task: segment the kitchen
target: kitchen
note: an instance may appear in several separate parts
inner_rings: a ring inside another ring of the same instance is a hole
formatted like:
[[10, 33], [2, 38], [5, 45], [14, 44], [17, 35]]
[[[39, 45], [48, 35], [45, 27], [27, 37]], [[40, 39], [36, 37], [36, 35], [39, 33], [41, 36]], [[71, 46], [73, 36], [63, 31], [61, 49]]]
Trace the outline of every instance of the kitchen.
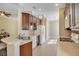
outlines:
[[[0, 24], [1, 24], [0, 26], [1, 30], [0, 28], [1, 32], [0, 30], [1, 34], [0, 37], [1, 39], [0, 38], [1, 44], [1, 46], [5, 46], [1, 48], [0, 46], [1, 50], [2, 49], [1, 51], [3, 50], [5, 51], [1, 52], [1, 54], [2, 55], [12, 56], [16, 55], [14, 56], [20, 56], [18, 55], [23, 56], [23, 55], [32, 56], [32, 48], [35, 48], [40, 45], [44, 43], [45, 41], [45, 33], [46, 27], [45, 29], [46, 25], [45, 26], [46, 22], [46, 21], [44, 17], [42, 16], [37, 17], [39, 16], [36, 17], [35, 15], [32, 15], [32, 13], [26, 10], [27, 11], [22, 11], [21, 8], [22, 10], [22, 6], [19, 4], [8, 4], [4, 3], [6, 4], [1, 4], [0, 6], [2, 9], [1, 8], [0, 15], [1, 15], [0, 18]], [[13, 10], [11, 11], [10, 12], [9, 14], [7, 11], [2, 11], [2, 10], [6, 10], [5, 9], [9, 11], [10, 10]], [[6, 8], [10, 5], [12, 6], [12, 9], [11, 8], [9, 9]], [[35, 9], [36, 7], [34, 6], [31, 8]], [[6, 34], [8, 35], [4, 36], [5, 32]], [[4, 49], [8, 50], [7, 51], [7, 53], [5, 50]], [[1, 38], [1, 36], [2, 36], [4, 37]], [[4, 16], [5, 15], [7, 16]]]
[[[67, 56], [75, 55], [79, 55], [79, 50], [78, 52], [79, 46], [79, 23], [78, 16], [79, 4], [72, 3], [62, 4], [63, 3], [59, 4], [50, 3], [42, 4], [44, 3], [39, 4], [31, 3], [32, 4], [14, 3], [1, 3], [0, 6], [0, 55], [3, 56], [33, 56], [33, 51], [35, 50], [39, 52], [35, 53], [40, 56], [43, 55], [47, 56], [49, 54], [50, 55], [52, 55], [57, 56], [57, 52], [59, 57], [59, 55], [69, 55]], [[47, 44], [45, 47], [41, 47], [45, 49], [38, 48], [41, 46], [45, 44], [47, 42], [48, 42]], [[10, 8], [7, 7], [11, 6], [10, 7]], [[47, 41], [51, 41], [49, 42]], [[44, 51], [41, 51], [42, 50]], [[47, 52], [47, 55], [46, 54]]]
[[[59, 33], [60, 36], [60, 42], [58, 52], [59, 50], [58, 55], [67, 56], [79, 56], [79, 15], [78, 17], [79, 13], [78, 14], [79, 10], [79, 3], [67, 3], [65, 7], [66, 8], [61, 8], [60, 10], [60, 14], [59, 12], [60, 16], [59, 15], [60, 18], [59, 23], [60, 21], [59, 25], [60, 31], [59, 30], [60, 34]], [[62, 26], [62, 24], [63, 24], [63, 25]]]

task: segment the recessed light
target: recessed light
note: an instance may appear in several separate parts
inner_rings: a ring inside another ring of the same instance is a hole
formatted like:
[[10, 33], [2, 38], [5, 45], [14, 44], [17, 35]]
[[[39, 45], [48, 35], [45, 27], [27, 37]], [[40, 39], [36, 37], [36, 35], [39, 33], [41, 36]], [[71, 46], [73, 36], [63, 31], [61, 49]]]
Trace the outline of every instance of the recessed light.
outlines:
[[58, 6], [60, 4], [55, 4], [55, 6]]
[[40, 9], [37, 10], [41, 11], [41, 7]]

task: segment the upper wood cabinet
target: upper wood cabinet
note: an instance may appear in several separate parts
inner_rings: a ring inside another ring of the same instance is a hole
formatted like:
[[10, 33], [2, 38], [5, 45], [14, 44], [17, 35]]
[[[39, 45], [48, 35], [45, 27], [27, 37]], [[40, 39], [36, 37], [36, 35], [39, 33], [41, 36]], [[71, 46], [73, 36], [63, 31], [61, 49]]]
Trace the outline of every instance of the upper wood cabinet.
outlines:
[[79, 12], [78, 14], [79, 10], [79, 4], [75, 3], [77, 4], [73, 3], [68, 4], [70, 3], [66, 4], [65, 10], [64, 15], [65, 13], [65, 28], [73, 28], [79, 25]]
[[65, 23], [65, 27], [66, 29], [70, 29], [71, 24], [69, 23], [71, 23], [70, 14], [70, 4], [68, 2], [65, 7], [64, 14]]
[[68, 2], [65, 7], [64, 14], [64, 19], [70, 11], [69, 12], [70, 6], [70, 4]]
[[77, 3], [73, 4], [75, 5], [74, 8], [75, 8], [74, 10], [75, 12], [74, 11], [75, 15], [75, 26], [78, 26], [79, 28], [79, 4]]
[[33, 30], [37, 30], [37, 26], [39, 25], [43, 25], [44, 24], [44, 20], [38, 18], [28, 13], [22, 13], [22, 30], [29, 30], [31, 27], [32, 25]]
[[70, 23], [72, 29], [75, 25], [75, 5], [76, 4], [72, 3], [70, 5], [70, 20], [71, 22]]
[[37, 25], [41, 25], [41, 19], [38, 19], [37, 17]]
[[33, 26], [33, 30], [37, 30], [37, 19], [34, 15], [33, 17], [33, 22], [32, 20]]
[[22, 13], [22, 30], [28, 30], [29, 28], [29, 16], [31, 16], [27, 13]]
[[75, 3], [71, 3], [73, 4], [70, 4], [70, 9], [71, 21], [71, 27], [75, 28], [73, 27], [79, 27], [79, 4]]
[[36, 30], [37, 28], [37, 18], [34, 16], [28, 13], [22, 13], [22, 30], [29, 30], [31, 26], [33, 26], [33, 30]]

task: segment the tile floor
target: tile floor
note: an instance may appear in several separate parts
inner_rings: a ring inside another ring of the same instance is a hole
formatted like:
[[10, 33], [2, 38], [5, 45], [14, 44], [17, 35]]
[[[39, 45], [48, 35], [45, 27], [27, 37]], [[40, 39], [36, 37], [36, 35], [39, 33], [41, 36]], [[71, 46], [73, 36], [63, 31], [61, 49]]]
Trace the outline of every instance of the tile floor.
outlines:
[[51, 40], [45, 43], [46, 44], [41, 45], [34, 49], [33, 50], [33, 56], [56, 56], [57, 54], [57, 49], [58, 43], [57, 45], [57, 40]]
[[79, 43], [69, 42], [64, 42], [62, 41], [57, 44], [57, 41], [55, 40], [51, 40], [42, 45], [37, 47], [38, 48], [33, 49], [33, 56], [79, 56]]
[[59, 46], [58, 47], [58, 56], [79, 56], [79, 43], [67, 42], [60, 42]]

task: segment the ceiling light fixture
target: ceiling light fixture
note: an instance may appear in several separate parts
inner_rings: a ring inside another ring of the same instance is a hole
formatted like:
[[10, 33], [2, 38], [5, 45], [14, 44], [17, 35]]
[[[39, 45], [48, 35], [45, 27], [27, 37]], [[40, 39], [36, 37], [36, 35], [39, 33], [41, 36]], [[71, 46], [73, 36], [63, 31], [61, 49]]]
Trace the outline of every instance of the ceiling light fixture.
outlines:
[[37, 10], [41, 11], [41, 7], [40, 9]]
[[2, 12], [1, 14], [0, 12], [1, 17], [2, 16], [6, 15]]
[[0, 16], [10, 16], [11, 14], [4, 11], [0, 11]]
[[55, 4], [55, 6], [58, 6], [60, 4]]

